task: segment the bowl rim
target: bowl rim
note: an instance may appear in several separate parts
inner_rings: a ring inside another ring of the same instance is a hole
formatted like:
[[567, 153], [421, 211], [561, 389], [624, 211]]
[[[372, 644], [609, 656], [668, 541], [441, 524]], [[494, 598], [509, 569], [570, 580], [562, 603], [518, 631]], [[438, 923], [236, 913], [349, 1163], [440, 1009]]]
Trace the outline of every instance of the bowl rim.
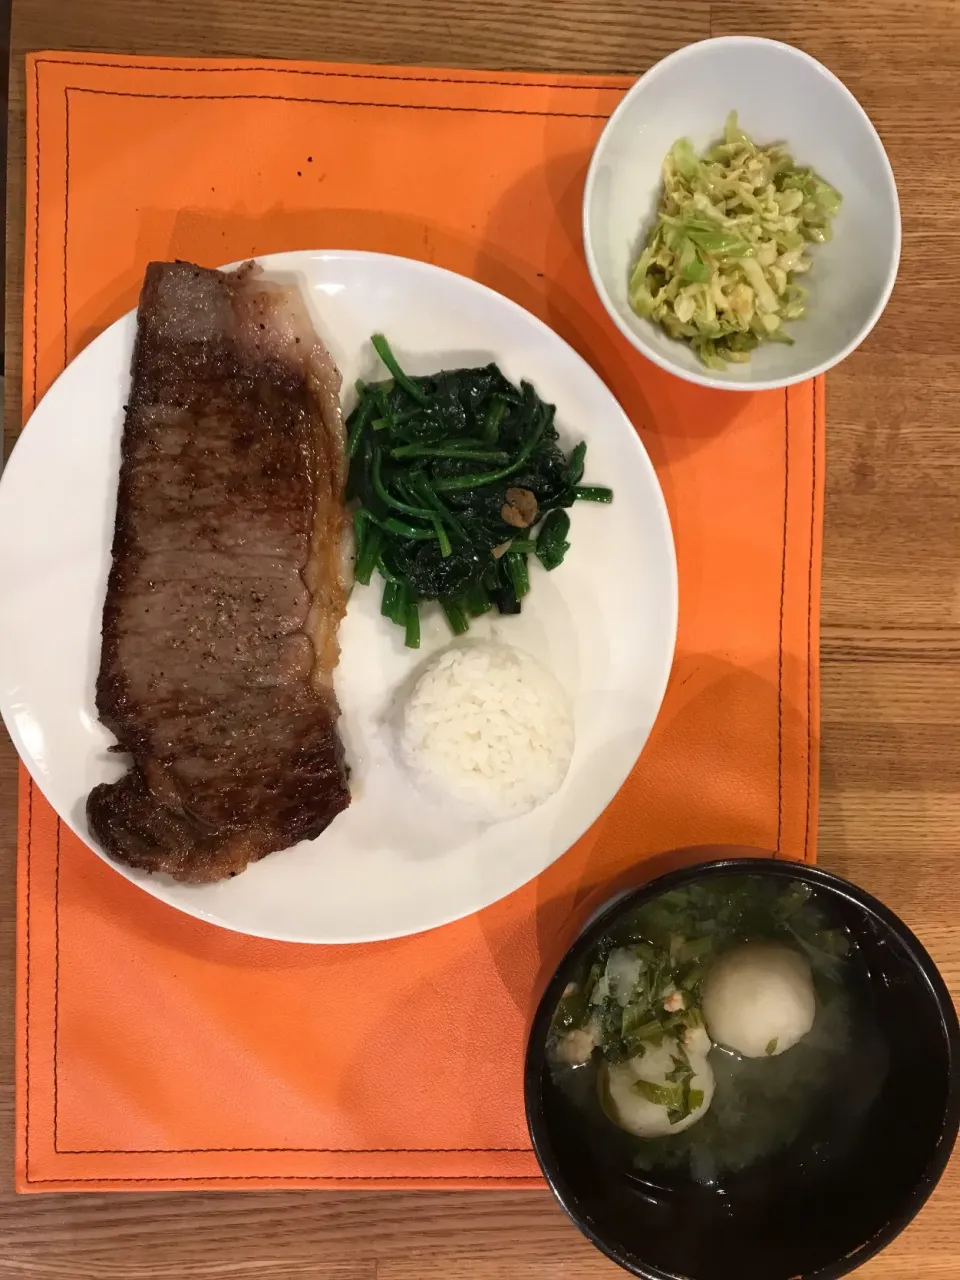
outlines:
[[[686, 45], [663, 58], [642, 74], [628, 90], [608, 119], [594, 147], [584, 185], [581, 216], [583, 249], [593, 285], [608, 315], [634, 348], [662, 369], [686, 381], [710, 388], [741, 394], [783, 388], [820, 376], [847, 358], [866, 338], [876, 325], [891, 296], [898, 273], [902, 246], [902, 219], [895, 176], [884, 145], [870, 117], [850, 89], [827, 67], [802, 49], [785, 42], [758, 36], [733, 35], [709, 38]], [[808, 64], [837, 89], [859, 115], [877, 146], [894, 213], [894, 238], [890, 263], [881, 293], [865, 323], [849, 342], [835, 354], [803, 371], [785, 378], [759, 379], [734, 383], [708, 371], [683, 369], [639, 336], [624, 321], [615, 308], [600, 274], [589, 229], [589, 213], [602, 155], [612, 130], [632, 99], [654, 80], [678, 64], [708, 47], [719, 46], [766, 47], [785, 51]]]
[[633, 1258], [614, 1243], [603, 1240], [576, 1204], [575, 1198], [555, 1159], [543, 1115], [541, 1083], [547, 1030], [571, 969], [627, 910], [664, 892], [694, 880], [734, 874], [761, 874], [800, 880], [838, 896], [862, 910], [887, 929], [907, 953], [931, 990], [947, 1042], [948, 1066], [947, 1096], [939, 1138], [921, 1175], [897, 1212], [884, 1227], [845, 1257], [797, 1276], [797, 1280], [840, 1280], [886, 1247], [910, 1224], [935, 1189], [950, 1159], [960, 1128], [960, 1020], [945, 981], [927, 951], [915, 934], [893, 911], [867, 891], [840, 876], [815, 865], [775, 856], [759, 849], [756, 856], [719, 856], [672, 870], [614, 895], [588, 922], [565, 951], [538, 1002], [530, 1027], [524, 1053], [524, 1098], [526, 1122], [534, 1153], [546, 1182], [569, 1219], [604, 1255], [641, 1280], [686, 1280], [690, 1279]]

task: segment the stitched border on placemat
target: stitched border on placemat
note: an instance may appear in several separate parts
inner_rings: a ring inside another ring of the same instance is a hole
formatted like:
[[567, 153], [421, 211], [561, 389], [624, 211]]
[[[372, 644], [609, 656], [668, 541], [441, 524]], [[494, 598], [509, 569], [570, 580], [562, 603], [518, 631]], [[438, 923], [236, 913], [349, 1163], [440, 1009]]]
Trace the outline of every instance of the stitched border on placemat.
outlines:
[[[25, 1052], [25, 1181], [30, 1184], [132, 1183], [148, 1185], [190, 1182], [344, 1182], [524, 1181], [523, 1176], [446, 1174], [381, 1176], [373, 1175], [211, 1175], [131, 1178], [118, 1177], [31, 1179], [29, 1175], [30, 1051], [30, 911], [34, 781], [29, 779], [27, 850]], [[68, 1149], [58, 1145], [59, 892], [61, 821], [57, 816], [54, 903], [55, 954], [54, 958], [53, 1131], [55, 1153], [64, 1155], [331, 1154], [527, 1154], [529, 1147], [435, 1148], [268, 1148], [260, 1147], [109, 1149]], [[70, 148], [70, 92], [107, 96], [175, 100], [272, 100], [360, 107], [458, 111], [479, 113], [605, 119], [606, 113], [577, 113], [398, 103], [374, 103], [265, 94], [196, 95], [156, 94], [65, 86], [65, 177], [63, 267], [64, 368], [68, 362], [68, 261]], [[38, 341], [40, 198], [40, 65], [73, 65], [124, 70], [155, 70], [153, 66], [139, 64], [37, 60], [34, 65], [35, 169], [33, 367], [33, 407], [38, 400]], [[781, 853], [783, 806], [783, 635], [789, 502], [789, 390], [784, 393], [784, 511], [781, 567], [778, 681], [778, 781], [777, 854]], [[814, 385], [813, 467], [808, 584], [807, 706], [807, 789], [805, 819], [804, 859], [809, 857], [812, 762], [812, 606], [816, 504], [816, 471], [817, 397]], [[292, 68], [274, 68], [284, 73], [337, 78], [485, 86], [598, 89], [595, 85], [564, 85], [526, 81], [482, 80], [327, 71]], [[163, 68], [188, 73], [250, 72], [253, 67], [202, 67], [178, 66]]]

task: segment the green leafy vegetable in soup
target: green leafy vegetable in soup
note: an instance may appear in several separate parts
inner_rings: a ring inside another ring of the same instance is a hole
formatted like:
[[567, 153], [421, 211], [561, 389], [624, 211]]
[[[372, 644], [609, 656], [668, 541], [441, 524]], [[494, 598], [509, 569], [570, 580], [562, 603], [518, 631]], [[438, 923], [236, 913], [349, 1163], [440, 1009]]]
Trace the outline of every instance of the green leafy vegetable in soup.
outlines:
[[[788, 1149], [799, 1164], [846, 1156], [882, 1091], [890, 1057], [876, 1020], [871, 977], [839, 911], [808, 884], [784, 876], [744, 874], [717, 874], [657, 895], [620, 918], [587, 955], [557, 1004], [547, 1045], [551, 1084], [590, 1147], [604, 1160], [655, 1186], [678, 1185], [690, 1177], [704, 1185], [721, 1186], [728, 1177]], [[803, 972], [804, 986], [791, 981]]]
[[439, 600], [454, 635], [467, 632], [470, 620], [495, 608], [506, 614], [521, 612], [521, 601], [531, 588], [528, 559], [533, 554], [548, 571], [560, 566], [569, 548], [570, 520], [566, 510], [577, 501], [610, 502], [611, 489], [581, 485], [587, 445], [581, 442], [566, 456], [554, 425], [555, 407], [542, 401], [531, 383], [512, 384], [496, 365], [443, 371], [425, 377], [406, 374], [382, 334], [371, 339], [392, 380], [357, 384], [358, 402], [347, 422], [349, 460], [348, 498], [355, 500], [356, 581], [368, 585], [375, 570], [384, 582], [381, 613], [403, 628], [408, 647], [420, 646], [419, 606], [423, 601]]
[[798, 167], [782, 145], [758, 146], [740, 129], [735, 111], [728, 118], [723, 138], [699, 158], [688, 139], [677, 140], [663, 163], [663, 189], [656, 222], [629, 279], [629, 301], [634, 311], [659, 323], [670, 336], [688, 343], [707, 367], [717, 370], [749, 360], [751, 351], [764, 341], [792, 342], [783, 325], [805, 315], [807, 293], [797, 279], [811, 268], [810, 245], [827, 241], [842, 199], [838, 191], [808, 168]]
[[[566, 1068], [600, 1063], [599, 1085], [601, 1105], [619, 1125], [640, 1136], [682, 1131], [693, 1116], [710, 1105], [714, 1078], [706, 1058], [711, 1044], [704, 1026], [704, 986], [719, 962], [743, 951], [743, 938], [766, 939], [768, 951], [786, 950], [824, 983], [830, 983], [848, 946], [844, 932], [828, 927], [811, 905], [809, 888], [798, 882], [786, 884], [743, 876], [667, 891], [639, 908], [599, 945], [580, 979], [569, 983], [553, 1018], [553, 1056]], [[762, 1042], [769, 1057], [785, 1047], [769, 1037]]]

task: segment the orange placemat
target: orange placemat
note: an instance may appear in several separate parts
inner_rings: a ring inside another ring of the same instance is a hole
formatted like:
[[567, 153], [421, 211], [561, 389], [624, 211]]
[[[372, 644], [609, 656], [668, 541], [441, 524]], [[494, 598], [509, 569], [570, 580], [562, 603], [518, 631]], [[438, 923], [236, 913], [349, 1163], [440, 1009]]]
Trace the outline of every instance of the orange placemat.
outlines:
[[539, 1185], [522, 1118], [521, 1067], [524, 1031], [539, 963], [584, 893], [653, 851], [706, 841], [741, 842], [812, 858], [817, 810], [818, 611], [823, 462], [821, 385], [756, 396], [712, 394], [675, 381], [646, 363], [619, 337], [593, 293], [581, 253], [579, 215], [583, 176], [593, 144], [625, 81], [366, 67], [109, 58], [46, 53], [30, 57], [24, 339], [24, 414], [87, 341], [135, 303], [145, 262], [181, 256], [210, 265], [289, 248], [352, 246], [433, 260], [503, 291], [550, 323], [596, 367], [630, 414], [657, 467], [674, 523], [680, 564], [681, 618], [676, 665], [658, 725], [634, 774], [594, 829], [540, 879], [476, 916], [428, 934], [372, 946], [316, 948], [246, 939], [179, 915], [115, 875], [61, 824], [24, 773], [20, 811], [17, 1042], [17, 1183], [21, 1190], [260, 1186]]

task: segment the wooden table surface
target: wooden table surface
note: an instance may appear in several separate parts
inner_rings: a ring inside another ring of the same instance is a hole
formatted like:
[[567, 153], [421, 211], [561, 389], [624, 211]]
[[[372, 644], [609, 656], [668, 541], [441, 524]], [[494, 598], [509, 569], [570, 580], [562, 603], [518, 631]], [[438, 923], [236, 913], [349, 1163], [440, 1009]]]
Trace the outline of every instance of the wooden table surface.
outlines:
[[[750, 32], [794, 42], [824, 61], [851, 87], [877, 124], [897, 174], [904, 214], [903, 263], [893, 301], [869, 342], [828, 379], [829, 426], [822, 639], [823, 727], [820, 858], [823, 864], [855, 879], [901, 914], [926, 942], [956, 996], [960, 994], [960, 363], [954, 331], [960, 292], [960, 0], [927, 0], [913, 7], [896, 0], [688, 0], [681, 6], [651, 0], [420, 0], [388, 5], [379, 0], [13, 0], [7, 246], [7, 428], [17, 430], [24, 217], [24, 52], [42, 47], [143, 53], [263, 56], [565, 71], [638, 73], [679, 45], [711, 35]], [[581, 1239], [546, 1193], [327, 1194], [311, 1193], [17, 1197], [12, 1194], [13, 1102], [14, 757], [6, 741], [0, 756], [0, 983], [6, 1061], [0, 1091], [0, 1277], [147, 1280], [335, 1278], [345, 1280], [583, 1280], [622, 1274]], [[960, 1155], [917, 1221], [885, 1252], [857, 1273], [872, 1280], [960, 1280]]]

